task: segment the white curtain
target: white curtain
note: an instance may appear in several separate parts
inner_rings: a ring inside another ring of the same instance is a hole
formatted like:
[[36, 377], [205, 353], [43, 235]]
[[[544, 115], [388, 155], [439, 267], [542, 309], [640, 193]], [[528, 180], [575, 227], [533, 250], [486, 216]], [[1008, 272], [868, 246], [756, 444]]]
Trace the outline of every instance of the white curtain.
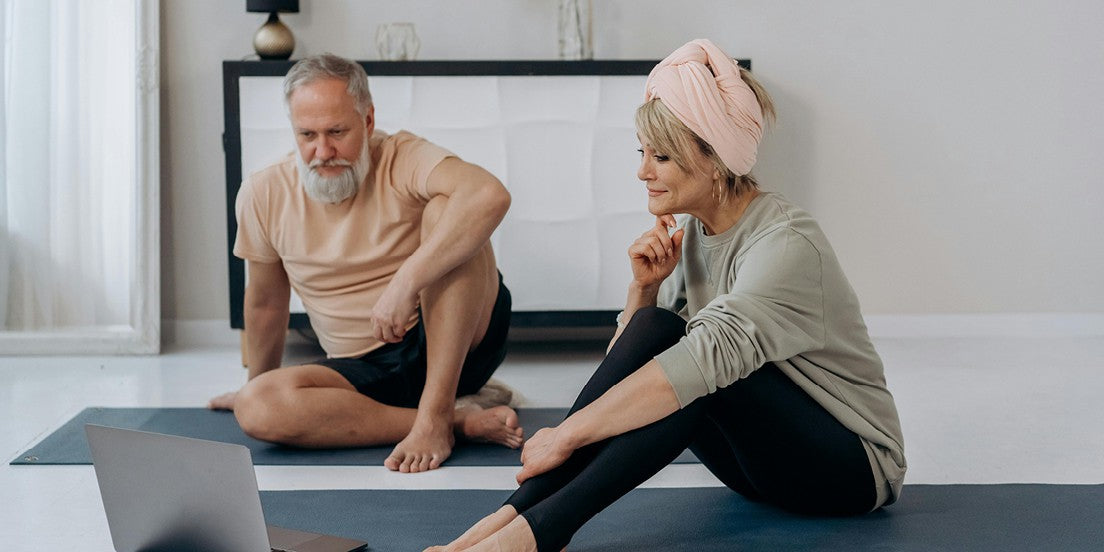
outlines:
[[137, 175], [136, 149], [135, 0], [3, 0], [3, 56], [0, 173], [0, 326], [8, 332], [122, 326], [131, 323], [136, 201], [132, 188]]

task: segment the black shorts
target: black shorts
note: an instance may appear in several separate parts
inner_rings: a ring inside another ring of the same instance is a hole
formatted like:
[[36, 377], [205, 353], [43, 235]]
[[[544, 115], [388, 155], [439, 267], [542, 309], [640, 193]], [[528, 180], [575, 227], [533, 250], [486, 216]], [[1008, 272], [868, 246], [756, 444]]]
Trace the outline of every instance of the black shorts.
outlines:
[[[426, 336], [424, 326], [420, 321], [406, 333], [401, 342], [387, 344], [360, 357], [352, 358], [327, 358], [313, 362], [333, 369], [344, 377], [361, 393], [379, 402], [393, 406], [417, 408], [425, 384], [426, 370]], [[476, 393], [489, 379], [506, 356], [506, 341], [511, 316], [512, 300], [499, 272], [499, 288], [486, 333], [480, 344], [466, 356], [460, 375], [457, 396]]]

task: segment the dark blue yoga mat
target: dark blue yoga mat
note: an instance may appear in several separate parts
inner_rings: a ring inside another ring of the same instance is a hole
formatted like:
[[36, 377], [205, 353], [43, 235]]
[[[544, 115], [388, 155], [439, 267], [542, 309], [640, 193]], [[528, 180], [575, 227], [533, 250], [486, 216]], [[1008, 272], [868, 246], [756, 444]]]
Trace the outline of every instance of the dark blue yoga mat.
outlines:
[[[11, 461], [11, 465], [26, 464], [48, 465], [57, 464], [92, 464], [83, 426], [88, 423], [239, 444], [249, 447], [255, 465], [381, 465], [393, 447], [387, 446], [347, 449], [304, 449], [275, 445], [253, 439], [242, 432], [232, 413], [201, 408], [110, 408], [92, 407], [84, 410], [40, 442]], [[520, 451], [496, 445], [472, 443], [460, 443], [446, 462], [446, 466], [520, 466]], [[548, 408], [518, 409], [520, 422], [528, 437], [540, 428], [557, 425], [566, 414], [566, 409]], [[697, 462], [697, 458], [687, 451], [675, 461], [685, 463]]]
[[[870, 514], [849, 518], [814, 518], [789, 514], [773, 507], [750, 502], [726, 488], [635, 489], [585, 525], [568, 546], [569, 551], [925, 551], [1079, 551], [1104, 549], [1104, 485], [1008, 485], [908, 485], [898, 503]], [[448, 543], [483, 516], [497, 509], [511, 492], [480, 490], [335, 490], [327, 491], [272, 491], [260, 493], [268, 524], [362, 539], [375, 551], [420, 551], [430, 545]]]

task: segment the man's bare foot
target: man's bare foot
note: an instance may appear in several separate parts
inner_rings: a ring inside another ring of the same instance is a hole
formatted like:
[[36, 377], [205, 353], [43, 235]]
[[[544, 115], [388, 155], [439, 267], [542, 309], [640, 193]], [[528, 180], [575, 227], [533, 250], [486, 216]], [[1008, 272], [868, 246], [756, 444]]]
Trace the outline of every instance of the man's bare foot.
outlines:
[[534, 534], [527, 521], [522, 516], [517, 516], [502, 528], [473, 546], [465, 549], [469, 552], [537, 552], [537, 546]]
[[467, 440], [499, 444], [512, 448], [519, 448], [523, 441], [523, 430], [519, 424], [517, 413], [511, 407], [503, 405], [485, 409], [474, 405], [471, 405], [456, 409], [454, 424], [457, 434]]
[[466, 440], [499, 444], [512, 448], [519, 448], [523, 441], [523, 431], [519, 424], [516, 412], [508, 406], [498, 406], [487, 410], [473, 404], [455, 409], [452, 430], [442, 424], [431, 428], [416, 425], [407, 437], [398, 443], [384, 463], [387, 468], [404, 473], [416, 473], [436, 469], [450, 456], [457, 435]]
[[447, 424], [437, 424], [432, 427], [420, 427], [416, 425], [407, 436], [397, 444], [384, 463], [389, 470], [405, 473], [416, 473], [436, 469], [450, 456], [455, 440], [452, 430]]
[[424, 552], [458, 552], [473, 546], [502, 528], [518, 517], [517, 511], [511, 505], [505, 505], [495, 512], [479, 521], [463, 534], [447, 545], [427, 548]]
[[233, 410], [237, 391], [233, 391], [218, 395], [210, 400], [207, 406], [209, 409], [216, 410]]

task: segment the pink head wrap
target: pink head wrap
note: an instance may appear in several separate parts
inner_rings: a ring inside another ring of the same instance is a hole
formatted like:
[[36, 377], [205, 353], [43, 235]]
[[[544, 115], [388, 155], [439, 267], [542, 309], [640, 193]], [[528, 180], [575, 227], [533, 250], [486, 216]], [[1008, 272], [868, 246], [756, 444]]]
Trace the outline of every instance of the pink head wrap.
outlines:
[[659, 97], [668, 109], [693, 132], [710, 144], [728, 168], [738, 176], [747, 175], [756, 161], [757, 148], [762, 136], [763, 118], [761, 108], [754, 93], [741, 77], [738, 64], [709, 40], [699, 39], [690, 42], [673, 52], [652, 70], [646, 82], [645, 101]]

